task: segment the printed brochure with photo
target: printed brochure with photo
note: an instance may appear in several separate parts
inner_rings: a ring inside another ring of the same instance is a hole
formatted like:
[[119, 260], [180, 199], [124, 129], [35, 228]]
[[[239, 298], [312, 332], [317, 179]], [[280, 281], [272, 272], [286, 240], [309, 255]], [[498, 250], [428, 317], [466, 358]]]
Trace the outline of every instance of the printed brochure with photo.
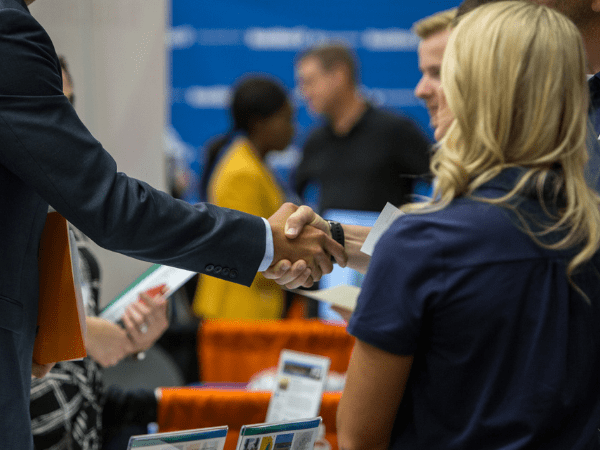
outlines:
[[128, 445], [127, 450], [139, 449], [148, 450], [223, 450], [228, 430], [227, 426], [222, 427], [208, 428], [144, 435], [131, 437]]
[[315, 442], [317, 438], [319, 426], [321, 423], [321, 417], [315, 417], [317, 418], [298, 421], [292, 421], [269, 424], [246, 425], [241, 428], [237, 445], [236, 450], [313, 450]]
[[266, 422], [274, 422], [299, 419], [318, 416], [330, 365], [330, 358], [287, 350], [283, 350], [280, 355], [277, 373], [275, 379], [275, 384], [267, 412]]

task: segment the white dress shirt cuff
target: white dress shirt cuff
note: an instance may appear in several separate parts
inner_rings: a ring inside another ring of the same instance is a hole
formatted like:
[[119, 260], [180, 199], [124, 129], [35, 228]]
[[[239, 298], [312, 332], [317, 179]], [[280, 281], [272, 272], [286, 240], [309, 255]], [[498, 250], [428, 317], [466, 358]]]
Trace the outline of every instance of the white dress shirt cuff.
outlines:
[[273, 262], [274, 253], [274, 249], [272, 231], [269, 223], [266, 218], [262, 218], [265, 224], [266, 232], [266, 239], [265, 254], [261, 263], [258, 270], [260, 272], [266, 271]]

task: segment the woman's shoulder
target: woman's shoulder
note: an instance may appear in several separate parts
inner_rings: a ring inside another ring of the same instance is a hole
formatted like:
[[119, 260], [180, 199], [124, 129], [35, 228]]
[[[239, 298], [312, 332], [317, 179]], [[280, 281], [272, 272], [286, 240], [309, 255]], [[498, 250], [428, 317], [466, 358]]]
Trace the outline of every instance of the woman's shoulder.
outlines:
[[522, 259], [540, 258], [543, 254], [543, 249], [539, 246], [525, 233], [512, 213], [506, 208], [467, 198], [455, 200], [443, 209], [436, 211], [404, 214], [392, 224], [383, 243], [391, 252], [402, 253], [413, 250], [433, 258], [441, 257], [446, 265], [472, 265]]

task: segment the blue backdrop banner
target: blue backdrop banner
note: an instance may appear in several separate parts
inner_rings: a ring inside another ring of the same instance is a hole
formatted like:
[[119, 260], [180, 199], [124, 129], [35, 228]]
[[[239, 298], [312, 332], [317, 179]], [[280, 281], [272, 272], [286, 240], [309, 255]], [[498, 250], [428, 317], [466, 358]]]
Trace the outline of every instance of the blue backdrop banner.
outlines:
[[318, 119], [310, 115], [295, 90], [293, 65], [295, 56], [308, 47], [324, 41], [342, 41], [354, 49], [360, 62], [361, 89], [373, 102], [398, 111], [413, 118], [431, 137], [426, 110], [412, 92], [420, 77], [417, 62], [418, 39], [410, 30], [414, 22], [433, 13], [456, 6], [456, 1], [415, 2], [382, 0], [350, 0], [342, 2], [337, 0], [305, 0], [301, 2], [277, 2], [273, 0], [230, 0], [226, 2], [202, 0], [172, 0], [171, 26], [168, 37], [171, 73], [170, 106], [170, 125], [166, 130], [167, 147], [176, 161], [191, 171], [190, 184], [184, 198], [190, 201], [198, 201], [197, 182], [203, 167], [203, 148], [209, 139], [228, 130], [229, 117], [227, 112], [231, 84], [245, 73], [267, 73], [278, 77], [292, 92], [296, 108], [298, 133], [290, 149], [270, 159], [270, 163], [285, 182], [299, 159], [299, 151], [309, 129]]

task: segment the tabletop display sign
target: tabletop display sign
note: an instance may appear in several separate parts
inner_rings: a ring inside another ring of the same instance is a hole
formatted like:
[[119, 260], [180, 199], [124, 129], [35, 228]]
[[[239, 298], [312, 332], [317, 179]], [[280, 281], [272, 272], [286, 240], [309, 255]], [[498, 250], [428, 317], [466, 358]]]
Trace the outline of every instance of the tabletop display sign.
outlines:
[[134, 436], [130, 438], [127, 450], [137, 449], [152, 450], [223, 450], [228, 430], [227, 426], [220, 427], [197, 429], [173, 432], [161, 433], [146, 435]]
[[237, 445], [236, 450], [313, 450], [315, 442], [317, 438], [319, 425], [321, 424], [321, 416], [316, 418], [298, 421], [292, 421], [268, 424], [245, 425], [241, 428]]
[[140, 276], [102, 310], [99, 316], [102, 318], [116, 323], [121, 319], [127, 307], [132, 303], [138, 301], [141, 293], [150, 293], [155, 295], [159, 291], [161, 287], [166, 286], [167, 290], [163, 297], [167, 298], [172, 294], [196, 274], [196, 272], [189, 271], [158, 264], [154, 264]]
[[287, 350], [282, 350], [279, 360], [278, 369], [275, 379], [275, 384], [267, 412], [266, 422], [274, 422], [299, 419], [310, 417], [316, 417], [319, 413], [323, 393], [327, 379], [330, 363], [330, 358]]

